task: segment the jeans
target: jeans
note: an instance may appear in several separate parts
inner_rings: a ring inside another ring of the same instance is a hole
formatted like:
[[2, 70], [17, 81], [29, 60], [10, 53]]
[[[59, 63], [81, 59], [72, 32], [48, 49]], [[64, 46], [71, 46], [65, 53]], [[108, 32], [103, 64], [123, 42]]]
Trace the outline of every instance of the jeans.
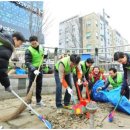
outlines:
[[[55, 99], [56, 103], [56, 107], [59, 108], [63, 107], [62, 104], [62, 84], [61, 84], [58, 71], [55, 70], [54, 73], [56, 85], [56, 101]], [[69, 105], [71, 96], [66, 89], [64, 99], [64, 105]], [[71, 79], [71, 75], [69, 74], [67, 75], [65, 75], [65, 79], [69, 87], [72, 88]]]

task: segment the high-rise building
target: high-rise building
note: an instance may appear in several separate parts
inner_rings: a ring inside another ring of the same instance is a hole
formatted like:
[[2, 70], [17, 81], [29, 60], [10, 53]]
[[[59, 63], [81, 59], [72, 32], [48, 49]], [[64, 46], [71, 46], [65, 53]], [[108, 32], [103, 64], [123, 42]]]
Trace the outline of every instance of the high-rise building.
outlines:
[[8, 32], [12, 33], [13, 31], [17, 31], [22, 32], [25, 36], [27, 40], [30, 36], [31, 35], [37, 35], [39, 37], [39, 41], [43, 42], [44, 40], [44, 38], [42, 32], [43, 9], [43, 2], [41, 1], [0, 1], [0, 26], [2, 27]]
[[[59, 47], [68, 48], [74, 48], [72, 47], [78, 48], [78, 47], [84, 48], [83, 51], [83, 53], [89, 53], [93, 55], [95, 55], [95, 48], [98, 48], [99, 56], [100, 60], [107, 61], [108, 61], [112, 60], [114, 52], [119, 50], [120, 48], [123, 52], [124, 51], [124, 47], [118, 48], [120, 47], [114, 48], [111, 47], [114, 46], [125, 45], [128, 43], [127, 40], [124, 39], [118, 31], [112, 29], [107, 20], [102, 15], [94, 13], [90, 13], [90, 14], [80, 17], [79, 16], [73, 17], [60, 23], [59, 38]], [[78, 39], [79, 42], [77, 43], [81, 43], [79, 47], [78, 45], [78, 44], [74, 46], [74, 41], [70, 41], [71, 37], [74, 39]], [[78, 21], [77, 27], [80, 27], [76, 29], [71, 29], [71, 27], [75, 27], [74, 25], [75, 21]], [[69, 35], [71, 34], [78, 34], [76, 35]], [[125, 49], [126, 51], [126, 48]]]
[[[81, 41], [80, 37], [81, 39], [80, 33], [81, 35], [81, 24], [79, 16], [75, 16], [71, 18], [64, 21], [60, 22], [59, 31], [59, 46], [60, 48], [64, 48], [64, 50], [60, 50], [60, 52], [64, 53], [68, 52], [66, 51], [70, 49], [68, 48], [75, 48], [73, 49], [80, 48], [81, 46]], [[72, 51], [74, 53], [79, 53], [79, 50], [69, 50]]]

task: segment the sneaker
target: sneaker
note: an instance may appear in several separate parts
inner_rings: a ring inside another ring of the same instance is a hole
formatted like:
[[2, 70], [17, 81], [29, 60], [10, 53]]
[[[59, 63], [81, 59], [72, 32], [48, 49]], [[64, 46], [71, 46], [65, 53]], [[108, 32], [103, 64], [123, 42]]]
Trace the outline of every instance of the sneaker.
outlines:
[[6, 88], [5, 87], [5, 91], [11, 92], [11, 90], [12, 90], [10, 86]]
[[70, 105], [64, 105], [64, 108], [67, 109], [72, 110], [72, 106]]
[[46, 104], [42, 101], [38, 102], [35, 104], [38, 106], [46, 106]]
[[5, 127], [1, 126], [0, 125], [0, 129], [3, 129]]
[[62, 114], [62, 108], [57, 108], [57, 114]]

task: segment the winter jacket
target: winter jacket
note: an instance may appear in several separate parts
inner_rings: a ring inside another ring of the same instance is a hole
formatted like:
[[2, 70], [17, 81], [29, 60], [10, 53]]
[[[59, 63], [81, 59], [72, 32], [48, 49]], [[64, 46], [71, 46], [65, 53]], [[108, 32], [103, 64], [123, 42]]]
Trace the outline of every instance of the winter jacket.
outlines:
[[1, 33], [0, 34], [0, 72], [4, 72], [7, 71], [10, 57], [11, 57], [14, 47], [14, 43], [12, 38], [13, 37], [7, 34]]

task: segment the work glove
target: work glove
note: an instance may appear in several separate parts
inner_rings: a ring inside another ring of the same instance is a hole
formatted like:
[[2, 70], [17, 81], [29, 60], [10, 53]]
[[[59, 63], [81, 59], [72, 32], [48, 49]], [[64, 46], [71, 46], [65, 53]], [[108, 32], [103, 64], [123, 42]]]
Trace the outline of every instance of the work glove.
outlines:
[[69, 93], [72, 97], [73, 93], [73, 90], [69, 87], [67, 87], [68, 94]]
[[86, 81], [85, 82], [84, 80], [83, 85], [85, 88], [88, 84], [88, 82]]
[[98, 87], [96, 91], [98, 92], [102, 90], [102, 87]]
[[77, 85], [78, 84], [80, 86], [82, 84], [81, 79], [78, 79]]
[[34, 73], [35, 75], [39, 75], [40, 73], [40, 71], [39, 70], [35, 70]]
[[121, 89], [120, 94], [121, 96], [125, 95], [126, 91], [123, 89]]

